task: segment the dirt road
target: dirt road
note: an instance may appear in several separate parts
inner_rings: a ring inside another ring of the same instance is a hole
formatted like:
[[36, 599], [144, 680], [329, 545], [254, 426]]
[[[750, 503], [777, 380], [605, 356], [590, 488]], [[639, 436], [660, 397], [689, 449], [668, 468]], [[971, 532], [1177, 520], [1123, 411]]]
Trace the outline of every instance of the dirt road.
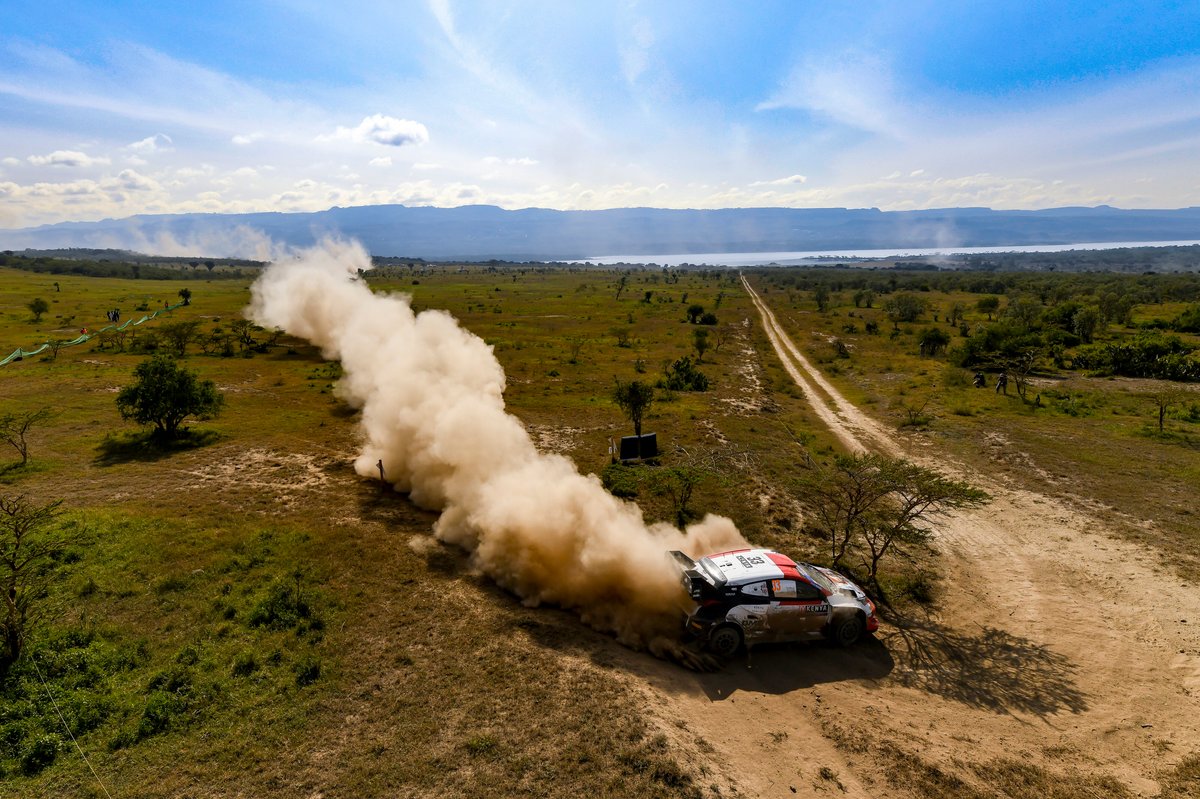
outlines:
[[847, 402], [801, 353], [746, 282], [776, 353], [822, 419], [850, 451], [877, 451], [906, 456], [985, 489], [995, 498], [984, 508], [954, 515], [940, 524], [937, 545], [945, 559], [947, 575], [941, 615], [900, 620], [881, 629], [875, 640], [846, 653], [815, 645], [778, 648], [732, 662], [721, 674], [684, 677], [668, 666], [631, 660], [648, 699], [674, 742], [710, 766], [704, 784], [748, 796], [1044, 796], [1158, 796], [1176, 765], [1200, 752], [1200, 590], [1159, 569], [1157, 556], [1107, 533], [1105, 522], [1051, 499], [922, 452], [907, 452], [899, 438]]

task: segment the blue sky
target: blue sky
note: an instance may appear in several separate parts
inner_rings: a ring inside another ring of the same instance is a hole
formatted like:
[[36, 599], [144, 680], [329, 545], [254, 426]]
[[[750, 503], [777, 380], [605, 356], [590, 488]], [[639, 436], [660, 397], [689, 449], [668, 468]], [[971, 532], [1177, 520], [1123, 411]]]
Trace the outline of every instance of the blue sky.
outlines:
[[1194, 2], [704, 2], [525, 2], [249, 0], [201, 3], [49, 0], [6, 9], [0, 33], [0, 228], [147, 213], [310, 210], [375, 203], [565, 208], [750, 206], [923, 208], [957, 206], [1017, 208], [1108, 204], [1132, 208], [1200, 206], [1200, 3]]

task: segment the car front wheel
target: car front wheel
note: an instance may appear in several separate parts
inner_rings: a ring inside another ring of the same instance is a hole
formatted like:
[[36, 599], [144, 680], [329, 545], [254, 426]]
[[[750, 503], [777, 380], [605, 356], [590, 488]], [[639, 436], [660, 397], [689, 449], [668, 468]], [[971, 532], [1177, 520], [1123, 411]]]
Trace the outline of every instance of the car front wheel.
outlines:
[[737, 627], [730, 625], [724, 625], [715, 630], [710, 636], [708, 644], [710, 650], [722, 657], [730, 657], [737, 653], [742, 645], [742, 633]]
[[856, 643], [862, 636], [865, 630], [865, 626], [861, 615], [856, 613], [835, 623], [831, 637], [834, 643], [842, 647], [848, 647]]

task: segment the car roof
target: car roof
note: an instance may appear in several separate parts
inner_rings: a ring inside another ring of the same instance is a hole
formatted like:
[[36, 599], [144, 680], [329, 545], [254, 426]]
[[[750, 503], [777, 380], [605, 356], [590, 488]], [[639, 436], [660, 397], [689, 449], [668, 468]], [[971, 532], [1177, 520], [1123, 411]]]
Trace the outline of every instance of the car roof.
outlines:
[[721, 573], [727, 581], [727, 585], [739, 585], [771, 579], [804, 579], [793, 560], [782, 554], [766, 549], [740, 549], [705, 556]]

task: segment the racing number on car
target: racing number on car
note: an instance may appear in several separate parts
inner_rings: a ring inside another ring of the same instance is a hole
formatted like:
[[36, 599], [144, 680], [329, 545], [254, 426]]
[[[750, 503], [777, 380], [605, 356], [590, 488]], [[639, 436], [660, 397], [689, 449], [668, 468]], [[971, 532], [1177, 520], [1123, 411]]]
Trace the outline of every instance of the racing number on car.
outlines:
[[761, 556], [753, 556], [749, 557], [738, 555], [737, 558], [738, 560], [744, 568], [749, 569], [753, 566], [759, 565], [763, 565], [766, 563], [766, 559]]

